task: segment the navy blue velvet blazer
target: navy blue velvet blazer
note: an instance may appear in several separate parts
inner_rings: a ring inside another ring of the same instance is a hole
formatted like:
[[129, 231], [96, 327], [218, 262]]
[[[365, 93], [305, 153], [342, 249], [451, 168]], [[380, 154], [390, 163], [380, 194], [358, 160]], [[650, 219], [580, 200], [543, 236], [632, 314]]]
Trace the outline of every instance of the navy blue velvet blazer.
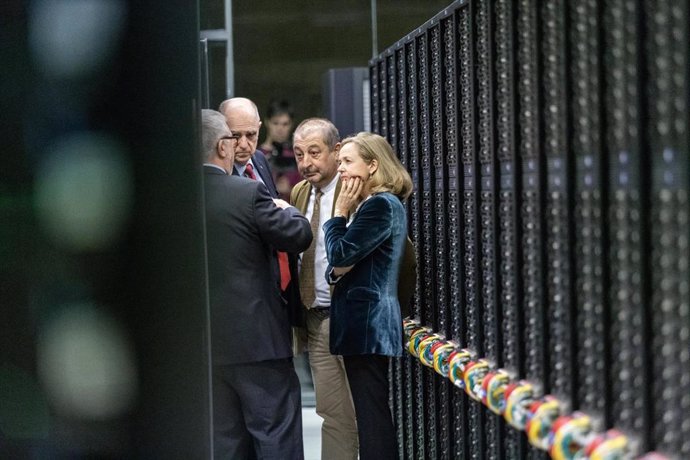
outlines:
[[330, 338], [330, 350], [332, 354], [346, 355], [375, 354], [393, 356], [402, 356], [402, 323], [399, 301], [397, 296], [400, 262], [406, 242], [407, 226], [404, 206], [395, 195], [387, 192], [373, 195], [361, 204], [350, 225], [346, 227], [346, 218], [334, 217], [324, 224], [326, 250], [329, 266], [326, 277], [333, 267], [355, 266], [340, 278], [335, 285], [331, 301]]

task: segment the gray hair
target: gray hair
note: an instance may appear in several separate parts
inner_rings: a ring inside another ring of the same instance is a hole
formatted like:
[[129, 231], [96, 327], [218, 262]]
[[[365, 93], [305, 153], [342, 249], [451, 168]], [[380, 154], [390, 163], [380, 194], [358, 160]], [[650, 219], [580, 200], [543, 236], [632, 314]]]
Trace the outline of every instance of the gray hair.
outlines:
[[314, 132], [319, 132], [320, 135], [325, 145], [332, 151], [335, 149], [335, 145], [340, 141], [340, 136], [338, 131], [334, 124], [328, 119], [318, 117], [314, 117], [303, 120], [296, 128], [294, 134], [295, 137], [303, 137]]
[[202, 115], [201, 124], [202, 158], [205, 163], [211, 160], [216, 151], [219, 139], [224, 136], [232, 134], [227, 124], [224, 116], [218, 111], [207, 109], [202, 109], [201, 114]]

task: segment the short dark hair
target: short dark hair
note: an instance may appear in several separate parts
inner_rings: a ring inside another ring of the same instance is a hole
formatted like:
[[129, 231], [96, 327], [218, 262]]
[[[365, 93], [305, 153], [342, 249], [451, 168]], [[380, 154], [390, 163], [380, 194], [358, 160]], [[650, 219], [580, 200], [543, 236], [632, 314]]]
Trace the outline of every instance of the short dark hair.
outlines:
[[266, 113], [268, 120], [275, 116], [284, 114], [288, 115], [290, 119], [294, 119], [294, 112], [293, 108], [289, 102], [283, 99], [272, 99], [269, 103]]

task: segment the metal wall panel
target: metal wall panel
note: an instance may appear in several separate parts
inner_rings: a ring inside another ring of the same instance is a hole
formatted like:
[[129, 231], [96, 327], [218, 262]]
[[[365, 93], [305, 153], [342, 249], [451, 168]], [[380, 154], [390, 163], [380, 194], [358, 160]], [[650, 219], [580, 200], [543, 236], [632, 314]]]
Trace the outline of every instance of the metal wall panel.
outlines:
[[609, 128], [606, 134], [609, 197], [608, 232], [609, 289], [607, 298], [609, 306], [610, 389], [611, 393], [609, 423], [639, 435], [643, 446], [649, 447], [646, 418], [649, 411], [649, 401], [646, 386], [645, 370], [649, 365], [645, 351], [648, 339], [645, 329], [649, 285], [644, 254], [647, 236], [644, 224], [648, 212], [642, 205], [643, 186], [644, 182], [640, 118], [641, 85], [638, 61], [641, 45], [639, 21], [641, 12], [638, 5], [621, 0], [609, 2], [603, 16], [604, 38], [605, 120]]
[[547, 379], [544, 390], [561, 398], [568, 405], [572, 404], [573, 383], [572, 336], [571, 324], [573, 320], [572, 307], [572, 274], [570, 246], [572, 242], [570, 224], [573, 212], [570, 206], [572, 181], [571, 148], [568, 144], [568, 131], [569, 127], [568, 113], [566, 59], [566, 28], [564, 0], [541, 3], [541, 31], [542, 35], [540, 51], [543, 56], [543, 73], [542, 77], [544, 110], [543, 115], [544, 155], [546, 162], [545, 218], [546, 270], [546, 298], [549, 354]]
[[[460, 211], [461, 207], [459, 158], [460, 146], [458, 140], [459, 125], [458, 120], [459, 109], [458, 100], [458, 69], [460, 64], [458, 60], [457, 18], [454, 14], [442, 19], [444, 52], [442, 64], [443, 74], [443, 125], [445, 152], [444, 158], [446, 178], [445, 185], [447, 189], [444, 225], [447, 231], [447, 241], [444, 249], [447, 253], [447, 280], [449, 316], [443, 333], [460, 343], [462, 314], [461, 303], [462, 293], [460, 284], [462, 266], [460, 256]], [[447, 383], [449, 393], [449, 447], [449, 458], [465, 458], [461, 435], [465, 427], [463, 415], [466, 411], [463, 398], [456, 388]]]
[[653, 268], [651, 275], [651, 353], [653, 378], [648, 380], [651, 385], [652, 403], [652, 440], [654, 448], [679, 454], [679, 458], [690, 458], [690, 393], [687, 386], [690, 381], [690, 299], [689, 295], [690, 269], [688, 241], [689, 143], [688, 109], [689, 23], [689, 6], [687, 1], [650, 2], [644, 1], [644, 26], [648, 35], [645, 45], [649, 81], [646, 85], [646, 104], [650, 119], [646, 129], [652, 174], [650, 180], [650, 263]]
[[607, 319], [604, 315], [605, 282], [607, 267], [604, 257], [603, 201], [605, 194], [602, 170], [603, 160], [601, 137], [601, 81], [599, 29], [601, 28], [597, 2], [593, 0], [581, 0], [571, 3], [568, 10], [571, 26], [569, 32], [572, 45], [572, 59], [570, 67], [572, 75], [572, 151], [575, 164], [574, 205], [575, 251], [576, 324], [577, 356], [574, 360], [579, 371], [575, 376], [575, 397], [579, 408], [602, 420], [605, 416], [607, 387], [606, 335]]
[[[514, 68], [516, 63], [515, 14], [516, 9], [510, 0], [499, 0], [494, 3], [495, 45], [495, 139], [496, 157], [498, 161], [497, 173], [498, 199], [498, 240], [497, 259], [498, 271], [496, 303], [498, 321], [496, 326], [500, 328], [502, 337], [500, 351], [496, 358], [496, 365], [505, 368], [513, 375], [518, 375], [523, 363], [522, 334], [521, 319], [519, 315], [521, 298], [519, 265], [520, 249], [518, 243], [520, 236], [518, 201], [519, 191], [516, 123], [517, 119], [515, 112], [516, 82], [516, 73]], [[508, 429], [502, 419], [494, 417], [498, 421], [504, 437], [504, 443], [502, 447], [504, 458], [511, 459], [519, 458], [524, 448], [524, 443], [516, 430]]]
[[[497, 278], [498, 263], [497, 254], [497, 190], [498, 186], [497, 161], [495, 149], [495, 133], [494, 66], [495, 60], [493, 34], [493, 2], [488, 0], [476, 2], [475, 16], [476, 70], [477, 150], [479, 165], [479, 193], [480, 265], [481, 291], [480, 300], [482, 356], [499, 367], [502, 346], [500, 324], [501, 312], [498, 306], [499, 289], [500, 285]], [[502, 420], [492, 416], [488, 409], [484, 409], [485, 458], [503, 459], [502, 433]]]
[[[542, 153], [542, 140], [540, 76], [542, 71], [539, 59], [538, 46], [539, 41], [537, 0], [520, 0], [517, 13], [518, 47], [518, 71], [517, 75], [518, 97], [518, 127], [519, 139], [518, 150], [522, 172], [521, 179], [520, 220], [522, 224], [522, 269], [523, 283], [522, 316], [524, 323], [525, 361], [521, 370], [522, 375], [534, 383], [537, 391], [544, 391], [547, 361], [546, 323], [545, 228], [543, 211], [545, 198], [545, 168]], [[530, 446], [526, 457], [533, 460], [544, 458], [544, 454]]]
[[[689, 203], [690, 183], [689, 1], [503, 0], [459, 0], [370, 62], [373, 128], [388, 138], [413, 178], [414, 190], [407, 204], [410, 235], [417, 247], [418, 273], [412, 316], [404, 322], [411, 353], [393, 364], [391, 405], [395, 416], [401, 458], [510, 459], [607, 455], [611, 458], [631, 458], [651, 451], [670, 458], [690, 458], [690, 272]], [[433, 371], [415, 358], [435, 359]]]

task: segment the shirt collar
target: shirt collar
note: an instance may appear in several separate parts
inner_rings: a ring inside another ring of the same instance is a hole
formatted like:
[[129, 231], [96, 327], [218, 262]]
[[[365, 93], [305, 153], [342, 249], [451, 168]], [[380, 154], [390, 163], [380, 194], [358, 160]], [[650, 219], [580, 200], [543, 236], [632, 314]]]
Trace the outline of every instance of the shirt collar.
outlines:
[[[339, 179], [340, 178], [339, 173], [337, 173], [329, 184], [322, 188], [321, 191], [324, 194], [326, 194], [333, 190], [336, 186]], [[315, 193], [316, 187], [312, 186], [312, 190], [314, 194]]]
[[256, 165], [253, 162], [251, 156], [249, 160], [249, 161], [243, 165], [241, 166], [240, 166], [236, 164], [234, 166], [241, 177], [244, 173], [247, 164], [252, 164], [253, 169], [256, 175], [257, 174], [258, 174]]

